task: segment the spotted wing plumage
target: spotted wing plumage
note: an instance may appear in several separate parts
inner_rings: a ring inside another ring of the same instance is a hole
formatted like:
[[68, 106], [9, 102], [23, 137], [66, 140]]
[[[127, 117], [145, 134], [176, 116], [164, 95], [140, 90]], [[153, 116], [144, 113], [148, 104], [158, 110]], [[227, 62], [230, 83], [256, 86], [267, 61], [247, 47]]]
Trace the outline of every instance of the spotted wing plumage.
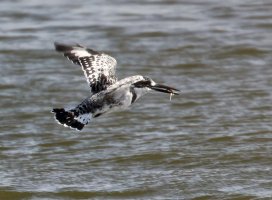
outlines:
[[80, 45], [76, 45], [72, 46], [58, 43], [55, 44], [56, 51], [63, 53], [65, 57], [69, 59], [73, 63], [81, 66], [93, 94], [94, 94], [106, 89], [109, 86], [113, 84], [117, 81], [115, 74], [115, 68], [117, 64], [116, 60], [112, 57], [106, 54], [95, 51], [87, 48]]

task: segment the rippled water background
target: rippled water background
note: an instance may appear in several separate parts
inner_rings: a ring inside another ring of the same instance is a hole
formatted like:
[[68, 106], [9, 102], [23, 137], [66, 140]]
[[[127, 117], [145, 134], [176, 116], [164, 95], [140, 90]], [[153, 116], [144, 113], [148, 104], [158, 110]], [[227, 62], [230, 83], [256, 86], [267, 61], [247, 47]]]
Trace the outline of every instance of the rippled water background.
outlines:
[[[0, 66], [1, 72], [0, 87], [1, 91], [0, 158], [0, 200], [21, 199], [191, 199], [197, 200], [224, 199], [246, 200], [251, 199], [272, 199], [272, 16], [272, 1], [235, 0], [223, 1], [211, 0], [179, 1], [153, 0], [129, 1], [121, 0], [109, 1], [79, 1], [49, 0], [45, 1], [30, 0], [0, 1]], [[75, 66], [54, 51], [53, 45], [54, 41], [82, 44], [95, 49], [107, 52], [118, 60], [118, 76], [123, 77], [136, 74], [148, 75], [156, 81], [177, 87], [182, 91], [182, 95], [173, 97], [171, 103], [167, 95], [155, 93], [146, 96], [129, 111], [109, 114], [94, 121], [79, 133], [56, 124], [50, 111], [52, 107], [76, 105], [88, 95], [88, 87], [79, 67]]]

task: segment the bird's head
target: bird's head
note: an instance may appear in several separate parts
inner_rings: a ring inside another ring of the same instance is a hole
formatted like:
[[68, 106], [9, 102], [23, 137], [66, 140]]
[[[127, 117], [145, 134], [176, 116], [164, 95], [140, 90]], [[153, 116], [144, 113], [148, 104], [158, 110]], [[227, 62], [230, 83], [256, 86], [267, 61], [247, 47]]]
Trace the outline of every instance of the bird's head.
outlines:
[[140, 80], [136, 82], [133, 84], [135, 88], [136, 89], [140, 89], [148, 91], [151, 90], [157, 91], [170, 94], [170, 99], [171, 97], [171, 95], [179, 95], [179, 90], [172, 87], [160, 84], [159, 84], [155, 82], [150, 78], [145, 76], [143, 76], [142, 80]]

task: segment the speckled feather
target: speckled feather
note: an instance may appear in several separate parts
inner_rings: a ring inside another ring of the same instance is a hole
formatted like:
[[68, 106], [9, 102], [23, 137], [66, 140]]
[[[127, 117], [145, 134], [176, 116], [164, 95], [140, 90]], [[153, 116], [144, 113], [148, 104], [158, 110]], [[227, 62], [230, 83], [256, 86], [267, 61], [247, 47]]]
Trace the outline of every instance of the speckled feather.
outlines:
[[115, 70], [117, 62], [114, 58], [106, 54], [95, 51], [79, 45], [70, 46], [58, 43], [55, 43], [55, 47], [58, 52], [62, 52], [64, 56], [74, 63], [81, 66], [88, 83], [91, 88], [91, 92], [94, 94], [106, 89], [109, 86], [113, 84], [117, 81], [115, 74]]

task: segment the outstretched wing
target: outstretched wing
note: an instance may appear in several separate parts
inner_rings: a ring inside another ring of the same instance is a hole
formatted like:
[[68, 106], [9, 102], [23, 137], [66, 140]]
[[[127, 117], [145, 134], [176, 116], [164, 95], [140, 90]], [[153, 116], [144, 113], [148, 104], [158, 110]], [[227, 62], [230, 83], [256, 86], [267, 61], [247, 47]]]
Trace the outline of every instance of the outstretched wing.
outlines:
[[106, 54], [95, 51], [79, 45], [72, 46], [58, 43], [55, 43], [55, 47], [56, 51], [61, 52], [65, 55], [64, 56], [74, 63], [81, 66], [93, 94], [94, 94], [106, 89], [110, 85], [114, 84], [117, 80], [115, 73], [115, 68], [117, 64], [116, 60], [112, 57]]

